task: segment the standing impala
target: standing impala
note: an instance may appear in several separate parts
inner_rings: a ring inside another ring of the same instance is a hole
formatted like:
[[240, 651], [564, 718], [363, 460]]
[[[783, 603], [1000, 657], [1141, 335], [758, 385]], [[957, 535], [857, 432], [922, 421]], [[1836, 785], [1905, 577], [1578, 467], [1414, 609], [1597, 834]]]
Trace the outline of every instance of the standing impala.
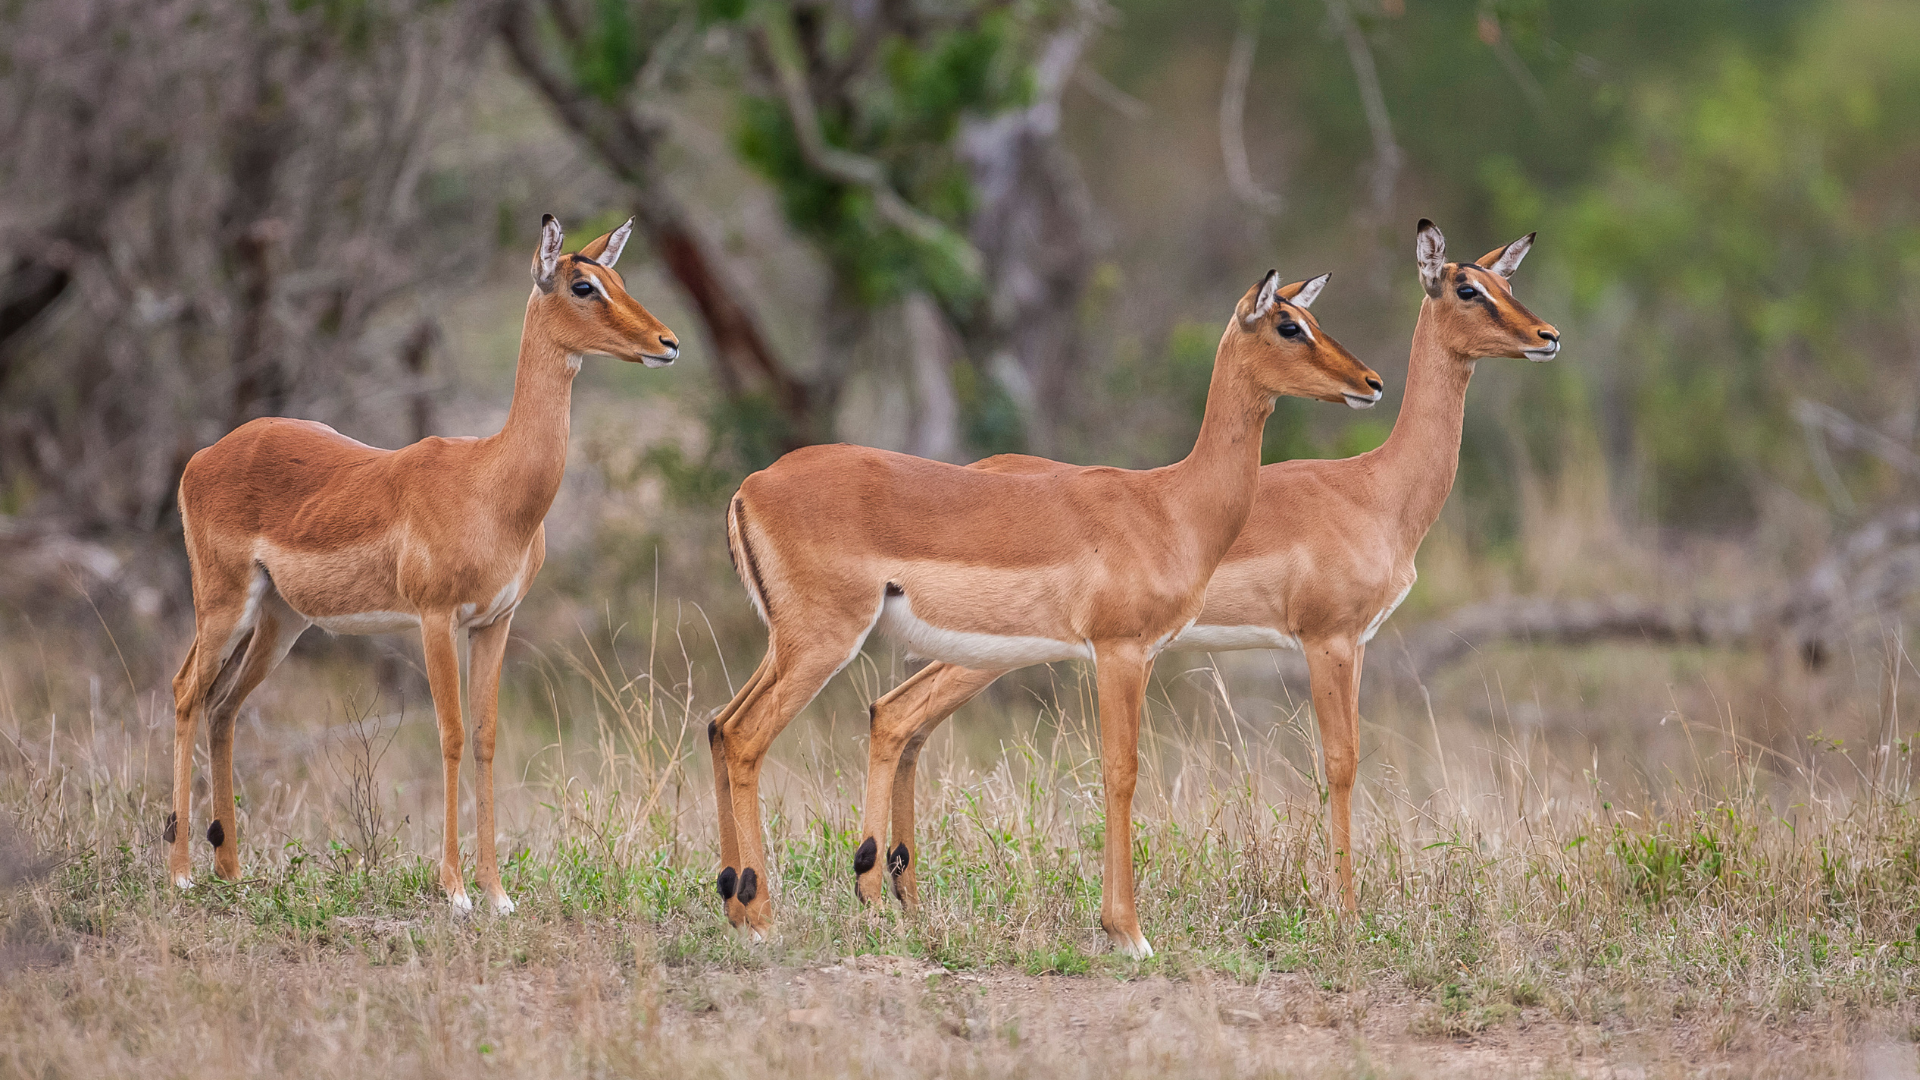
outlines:
[[[1379, 377], [1319, 328], [1307, 310], [1326, 277], [1283, 287], [1272, 271], [1241, 299], [1218, 347], [1201, 433], [1185, 461], [1149, 471], [1061, 466], [1037, 475], [1002, 475], [857, 446], [817, 446], [796, 451], [746, 480], [728, 507], [728, 534], [735, 565], [770, 633], [767, 653], [753, 676], [710, 725], [724, 868], [717, 882], [731, 921], [762, 937], [772, 922], [758, 793], [761, 763], [774, 738], [879, 627], [921, 656], [999, 669], [1077, 657], [1096, 661], [1107, 812], [1103, 926], [1121, 952], [1152, 955], [1133, 910], [1130, 826], [1139, 715], [1152, 658], [1200, 613], [1206, 581], [1241, 529], [1254, 501], [1263, 426], [1280, 393], [1369, 407], [1382, 394]], [[856, 873], [872, 869], [877, 847], [871, 838], [855, 856]]]
[[[1519, 304], [1507, 282], [1531, 246], [1533, 233], [1469, 263], [1448, 263], [1441, 231], [1423, 218], [1415, 240], [1425, 295], [1413, 337], [1404, 403], [1389, 440], [1377, 450], [1344, 460], [1292, 460], [1263, 467], [1253, 513], [1207, 585], [1203, 612], [1168, 648], [1178, 650], [1304, 649], [1329, 788], [1330, 838], [1343, 908], [1355, 908], [1350, 857], [1351, 795], [1357, 769], [1357, 693], [1365, 646], [1406, 596], [1416, 578], [1414, 556], [1448, 496], [1457, 467], [1466, 389], [1477, 358], [1495, 356], [1551, 360], [1559, 350], [1559, 333]], [[881, 845], [891, 804], [893, 848], [886, 867], [904, 904], [918, 903], [911, 853], [914, 824], [914, 771], [919, 750], [941, 721], [1015, 665], [934, 663], [920, 670], [873, 706], [863, 851]], [[1051, 461], [1006, 454], [971, 467], [1003, 474], [1040, 474], [1060, 468]], [[883, 899], [880, 869], [868, 864], [860, 870], [855, 891], [870, 903]]]
[[532, 267], [535, 286], [528, 302], [510, 412], [500, 433], [484, 438], [428, 438], [396, 451], [368, 447], [316, 422], [278, 418], [254, 419], [191, 458], [178, 488], [195, 606], [195, 639], [175, 682], [174, 808], [165, 828], [172, 881], [190, 887], [191, 752], [200, 713], [207, 713], [214, 789], [207, 838], [215, 850], [215, 873], [229, 881], [239, 876], [232, 776], [233, 723], [241, 704], [311, 624], [334, 633], [364, 634], [418, 629], [422, 639], [444, 761], [445, 829], [441, 884], [455, 908], [469, 910], [458, 845], [458, 785], [463, 736], [456, 634], [470, 633], [469, 688], [476, 717], [478, 882], [498, 912], [511, 912], [496, 860], [492, 773], [499, 678], [510, 620], [544, 560], [544, 519], [561, 482], [567, 455], [571, 385], [586, 353], [663, 366], [679, 355], [673, 333], [628, 294], [614, 267], [630, 235], [631, 221], [572, 255], [562, 255], [562, 227], [548, 214]]

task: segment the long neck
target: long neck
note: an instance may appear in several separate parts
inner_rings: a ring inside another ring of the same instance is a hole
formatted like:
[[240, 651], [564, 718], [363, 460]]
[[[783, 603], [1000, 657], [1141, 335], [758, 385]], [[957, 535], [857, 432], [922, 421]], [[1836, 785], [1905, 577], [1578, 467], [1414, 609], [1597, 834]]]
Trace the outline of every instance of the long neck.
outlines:
[[1273, 396], [1260, 390], [1231, 353], [1236, 335], [1230, 328], [1217, 353], [1201, 428], [1194, 447], [1186, 458], [1170, 467], [1176, 478], [1171, 495], [1183, 508], [1183, 519], [1193, 524], [1203, 544], [1215, 549], [1214, 557], [1224, 556], [1250, 515], [1258, 485], [1263, 428], [1274, 407]]
[[503, 430], [487, 440], [493, 453], [488, 479], [494, 486], [499, 510], [529, 530], [544, 518], [558, 491], [564, 472], [569, 444], [571, 386], [578, 367], [540, 326], [530, 301], [518, 359], [513, 397]]
[[1413, 338], [1403, 404], [1391, 434], [1380, 450], [1389, 505], [1396, 508], [1410, 548], [1416, 547], [1439, 515], [1449, 495], [1458, 467], [1466, 392], [1474, 367], [1474, 358], [1461, 356], [1442, 344], [1428, 303], [1424, 302]]

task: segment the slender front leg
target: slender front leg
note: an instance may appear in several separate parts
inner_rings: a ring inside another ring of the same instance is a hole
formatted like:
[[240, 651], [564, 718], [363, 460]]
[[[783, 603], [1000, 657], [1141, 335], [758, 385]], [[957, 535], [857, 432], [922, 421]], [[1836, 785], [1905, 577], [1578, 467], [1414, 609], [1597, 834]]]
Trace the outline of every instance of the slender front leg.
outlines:
[[176, 733], [174, 747], [173, 809], [164, 826], [163, 837], [169, 848], [169, 876], [174, 885], [182, 889], [192, 887], [190, 849], [192, 760], [198, 717], [205, 694], [204, 688], [213, 678], [202, 674], [202, 668], [211, 667], [217, 672], [217, 664], [204, 663], [209, 649], [202, 644], [203, 638], [198, 634], [173, 684], [176, 703]]
[[501, 884], [496, 847], [496, 827], [493, 767], [496, 743], [499, 684], [511, 619], [510, 614], [471, 632], [469, 656], [469, 701], [476, 720], [474, 739], [477, 798], [477, 882], [497, 914], [510, 914], [515, 907]]
[[[1004, 674], [1003, 670], [983, 671], [936, 662], [921, 669], [872, 706], [869, 773], [863, 820], [863, 838], [855, 859], [856, 895], [872, 905], [884, 902], [883, 874], [892, 879], [894, 891], [909, 911], [919, 906], [913, 855], [915, 773], [918, 754], [933, 731], [956, 710]], [[892, 819], [891, 849], [885, 830], [889, 808]]]
[[1364, 647], [1339, 639], [1308, 644], [1306, 648], [1316, 720], [1324, 753], [1329, 800], [1330, 827], [1329, 841], [1343, 911], [1357, 910], [1351, 859], [1351, 796], [1357, 773], [1357, 694]]
[[1102, 923], [1117, 951], [1136, 959], [1150, 958], [1154, 952], [1140, 928], [1135, 907], [1131, 838], [1131, 811], [1138, 770], [1138, 735], [1149, 661], [1137, 644], [1130, 642], [1095, 646], [1106, 817]]
[[464, 886], [458, 838], [458, 803], [459, 773], [464, 737], [460, 700], [459, 665], [451, 612], [423, 613], [421, 624], [425, 662], [436, 713], [443, 759], [445, 801], [443, 858], [440, 876], [442, 885], [451, 904], [461, 912], [471, 911], [472, 905]]

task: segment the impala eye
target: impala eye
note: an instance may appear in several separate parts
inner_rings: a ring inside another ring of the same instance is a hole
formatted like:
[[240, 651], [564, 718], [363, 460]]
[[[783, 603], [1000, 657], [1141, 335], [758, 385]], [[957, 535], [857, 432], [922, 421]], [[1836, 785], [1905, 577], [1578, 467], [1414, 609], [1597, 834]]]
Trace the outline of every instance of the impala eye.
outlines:
[[1284, 338], [1290, 339], [1296, 337], [1300, 334], [1301, 330], [1300, 326], [1296, 323], [1291, 321], [1281, 322], [1277, 327], [1278, 333]]
[[1462, 300], [1471, 300], [1480, 295], [1479, 290], [1475, 287], [1471, 285], [1462, 285], [1456, 291], [1456, 295]]
[[574, 283], [572, 287], [572, 291], [575, 296], [584, 298], [592, 295], [594, 291], [593, 285], [588, 280], [579, 280]]

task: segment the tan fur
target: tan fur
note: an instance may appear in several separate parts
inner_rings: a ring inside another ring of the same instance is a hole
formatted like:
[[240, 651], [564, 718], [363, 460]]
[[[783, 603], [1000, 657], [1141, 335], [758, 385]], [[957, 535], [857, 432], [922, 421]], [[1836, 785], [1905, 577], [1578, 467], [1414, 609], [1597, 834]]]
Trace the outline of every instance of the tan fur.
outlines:
[[[758, 800], [759, 767], [774, 737], [851, 657], [884, 615], [907, 611], [942, 642], [931, 655], [983, 641], [997, 648], [1054, 647], [1097, 660], [1109, 826], [1103, 923], [1119, 947], [1142, 956], [1150, 951], [1133, 912], [1129, 822], [1140, 702], [1152, 656], [1200, 612], [1206, 580], [1237, 534], [1252, 506], [1263, 426], [1277, 394], [1371, 403], [1380, 394], [1378, 377], [1323, 332], [1294, 298], [1323, 279], [1273, 291], [1270, 278], [1244, 296], [1219, 346], [1204, 421], [1194, 451], [1181, 463], [1148, 471], [1060, 466], [1036, 475], [999, 475], [857, 446], [819, 446], [798, 450], [744, 481], [729, 510], [729, 535], [736, 567], [770, 629], [768, 653], [753, 677], [716, 718], [710, 732], [719, 804], [723, 866], [755, 884], [751, 898], [729, 897], [729, 919], [763, 935], [772, 920]], [[1278, 328], [1291, 322], [1307, 332], [1285, 339]], [[1269, 311], [1261, 298], [1278, 295]]]
[[[1257, 501], [1246, 525], [1214, 573], [1196, 626], [1170, 648], [1249, 648], [1195, 643], [1206, 627], [1254, 627], [1293, 639], [1306, 652], [1329, 785], [1330, 834], [1342, 906], [1355, 907], [1350, 858], [1352, 789], [1357, 769], [1357, 694], [1367, 634], [1414, 583], [1416, 552], [1450, 492], [1457, 464], [1465, 393], [1476, 357], [1519, 355], [1559, 336], [1518, 302], [1504, 278], [1487, 271], [1511, 245], [1493, 250], [1472, 264], [1447, 264], [1442, 295], [1424, 300], [1414, 334], [1404, 408], [1386, 445], [1349, 459], [1287, 461], [1260, 469]], [[890, 808], [893, 844], [909, 852], [894, 889], [909, 906], [918, 900], [912, 860], [914, 765], [919, 749], [938, 724], [1005, 672], [934, 663], [919, 671], [874, 705], [863, 840], [871, 836], [883, 850]], [[1038, 459], [1009, 454], [975, 464], [974, 469], [1042, 474], [1060, 467]], [[857, 890], [868, 900], [879, 900], [881, 866], [862, 875]], [[1494, 307], [1459, 299], [1454, 291], [1463, 280], [1483, 289]]]
[[[225, 835], [215, 854], [215, 872], [230, 881], [239, 875], [231, 768], [233, 721], [242, 703], [310, 624], [361, 632], [417, 625], [422, 637], [444, 757], [445, 833], [441, 881], [452, 901], [467, 908], [458, 845], [458, 772], [463, 740], [456, 635], [471, 631], [471, 674], [479, 796], [479, 883], [500, 910], [512, 906], [501, 886], [494, 848], [492, 774], [499, 670], [513, 610], [529, 588], [544, 559], [543, 519], [559, 487], [566, 459], [571, 384], [580, 354], [591, 353], [656, 364], [670, 363], [679, 348], [670, 331], [627, 294], [615, 270], [591, 261], [628, 231], [624, 227], [555, 262], [556, 273], [529, 298], [511, 409], [502, 432], [486, 438], [429, 438], [393, 452], [363, 445], [318, 422], [279, 418], [252, 420], [191, 458], [178, 491], [193, 586], [196, 636], [174, 684], [176, 703], [174, 822], [168, 867], [175, 884], [189, 885], [192, 749], [199, 715], [208, 713], [213, 770], [212, 819]], [[607, 296], [575, 297], [571, 284], [588, 274], [599, 276]], [[547, 219], [542, 242], [556, 253], [561, 240], [558, 224]]]

